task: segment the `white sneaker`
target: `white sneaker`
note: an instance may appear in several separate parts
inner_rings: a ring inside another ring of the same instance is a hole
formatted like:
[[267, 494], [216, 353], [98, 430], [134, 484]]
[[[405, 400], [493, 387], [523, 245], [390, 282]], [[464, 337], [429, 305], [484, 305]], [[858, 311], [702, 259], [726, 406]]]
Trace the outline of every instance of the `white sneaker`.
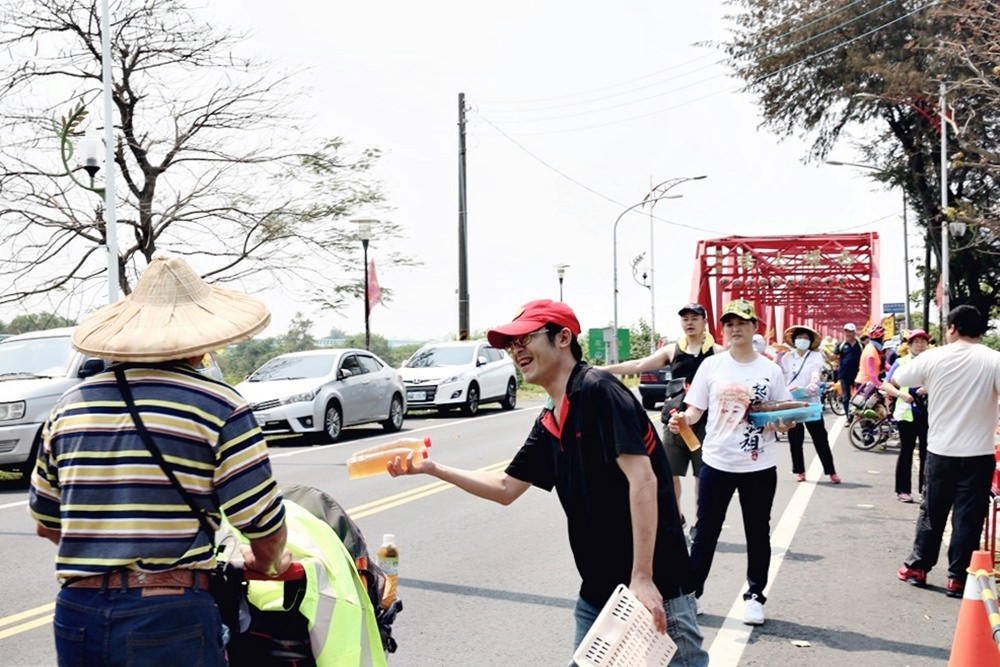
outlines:
[[764, 624], [765, 618], [763, 605], [758, 601], [755, 595], [745, 601], [745, 606], [743, 620], [743, 624], [758, 626]]
[[704, 611], [702, 602], [700, 598], [696, 598], [696, 615], [698, 616], [703, 615]]

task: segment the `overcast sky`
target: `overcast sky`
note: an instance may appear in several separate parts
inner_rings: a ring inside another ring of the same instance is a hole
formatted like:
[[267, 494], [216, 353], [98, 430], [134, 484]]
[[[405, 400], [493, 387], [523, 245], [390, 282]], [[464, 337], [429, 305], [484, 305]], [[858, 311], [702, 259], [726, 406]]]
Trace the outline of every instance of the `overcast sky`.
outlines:
[[[392, 218], [407, 230], [406, 249], [424, 266], [399, 270], [380, 263], [380, 242], [376, 235], [371, 246], [381, 284], [394, 292], [392, 301], [371, 313], [371, 332], [391, 338], [440, 339], [454, 337], [458, 326], [457, 95], [464, 91], [470, 107], [468, 133], [468, 255], [471, 329], [475, 333], [509, 320], [518, 305], [535, 298], [559, 298], [555, 264], [567, 263], [563, 299], [576, 310], [584, 328], [608, 326], [613, 318], [613, 222], [625, 208], [642, 200], [654, 182], [704, 174], [709, 178], [674, 188], [683, 199], [660, 201], [656, 207], [654, 258], [656, 329], [671, 338], [678, 334], [676, 311], [689, 297], [696, 241], [724, 236], [877, 231], [882, 239], [883, 301], [903, 301], [901, 194], [871, 182], [863, 170], [803, 163], [809, 144], [759, 131], [759, 112], [720, 65], [721, 51], [697, 44], [726, 38], [725, 6], [718, 0], [683, 3], [508, 0], [504, 3], [382, 1], [318, 3], [313, 0], [211, 0], [211, 20], [253, 33], [251, 48], [290, 67], [310, 67], [300, 80], [307, 87], [317, 133], [343, 136], [356, 147], [378, 146], [386, 152], [376, 172], [393, 207]], [[619, 324], [624, 327], [651, 315], [650, 291], [631, 280], [630, 259], [650, 249], [650, 221], [645, 213], [626, 214], [618, 228]], [[313, 318], [318, 336], [335, 326], [351, 333], [363, 331], [363, 306], [359, 303], [341, 315], [315, 313], [282, 295], [265, 295], [276, 319], [267, 334], [283, 332], [296, 308]], [[858, 161], [848, 139], [830, 157]], [[922, 257], [922, 244], [914, 236], [910, 257]]]

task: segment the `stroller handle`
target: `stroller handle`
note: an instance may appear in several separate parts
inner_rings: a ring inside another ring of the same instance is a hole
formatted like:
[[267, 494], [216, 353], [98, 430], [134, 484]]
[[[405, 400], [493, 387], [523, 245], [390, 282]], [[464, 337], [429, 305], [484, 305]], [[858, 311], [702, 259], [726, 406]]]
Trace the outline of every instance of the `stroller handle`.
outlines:
[[244, 575], [247, 580], [263, 580], [286, 581], [295, 581], [305, 579], [305, 570], [300, 562], [292, 562], [288, 569], [282, 574], [275, 576], [269, 576], [265, 573], [254, 570], [244, 569]]

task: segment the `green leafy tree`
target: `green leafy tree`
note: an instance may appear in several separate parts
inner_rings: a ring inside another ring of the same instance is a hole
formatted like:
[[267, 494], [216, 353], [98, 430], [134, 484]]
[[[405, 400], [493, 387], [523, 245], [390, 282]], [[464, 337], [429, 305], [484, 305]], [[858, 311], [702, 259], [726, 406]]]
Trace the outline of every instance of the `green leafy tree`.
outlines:
[[7, 325], [0, 326], [0, 330], [10, 334], [17, 334], [56, 328], [74, 326], [77, 322], [53, 313], [45, 312], [15, 316]]
[[305, 318], [302, 313], [297, 312], [293, 317], [288, 329], [285, 334], [281, 337], [279, 347], [283, 353], [314, 349], [316, 346], [316, 342], [310, 331], [313, 325], [312, 321]]
[[[370, 171], [380, 156], [379, 149], [351, 150], [341, 137], [312, 137], [295, 111], [304, 92], [293, 87], [294, 77], [272, 63], [242, 55], [244, 36], [210, 24], [182, 0], [122, 0], [111, 3], [111, 52], [115, 122], [113, 151], [118, 187], [119, 249], [120, 288], [125, 294], [157, 249], [188, 257], [207, 279], [220, 283], [240, 281], [252, 288], [279, 288], [325, 308], [338, 308], [362, 295], [361, 244], [350, 218], [359, 210], [385, 210], [384, 195]], [[101, 122], [91, 122], [86, 110], [100, 106], [102, 64], [98, 0], [0, 0], [0, 91], [0, 125], [5, 139], [0, 146], [0, 276], [4, 280], [0, 303], [17, 303], [53, 292], [97, 290], [105, 281], [107, 232], [102, 200], [76, 184], [86, 178], [75, 164], [74, 145], [85, 130], [101, 130]], [[383, 220], [373, 236], [381, 263], [412, 264], [414, 260], [390, 249], [402, 232], [397, 224]], [[73, 174], [52, 168], [60, 146]]]
[[[731, 0], [736, 12], [732, 40], [724, 45], [731, 66], [760, 104], [763, 126], [783, 137], [795, 135], [811, 138], [812, 146], [806, 160], [823, 160], [848, 128], [862, 126], [874, 134], [854, 141], [865, 162], [883, 167], [876, 180], [906, 190], [938, 269], [925, 260], [923, 317], [928, 319], [929, 303], [940, 273], [942, 223], [966, 218], [975, 224], [951, 249], [952, 303], [969, 302], [988, 313], [1000, 300], [1000, 272], [998, 231], [996, 161], [1000, 139], [997, 126], [998, 93], [996, 73], [986, 65], [996, 62], [996, 38], [1000, 25], [997, 3], [985, 0], [933, 4], [916, 0], [887, 3], [840, 0]], [[947, 206], [941, 207], [939, 87], [943, 81], [947, 88], [948, 175]], [[941, 35], [955, 35], [951, 43], [942, 43]]]

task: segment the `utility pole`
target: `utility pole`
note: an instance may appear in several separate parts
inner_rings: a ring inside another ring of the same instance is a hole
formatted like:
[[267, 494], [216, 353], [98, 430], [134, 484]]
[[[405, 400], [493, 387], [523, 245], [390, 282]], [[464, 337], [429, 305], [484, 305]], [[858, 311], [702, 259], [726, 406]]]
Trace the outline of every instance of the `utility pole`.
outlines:
[[940, 84], [939, 101], [940, 143], [940, 172], [941, 244], [940, 279], [942, 295], [939, 314], [942, 337], [944, 332], [944, 324], [950, 309], [950, 250], [948, 210], [947, 149], [947, 122], [945, 85], [943, 80]]
[[[655, 334], [655, 330], [656, 321], [655, 317], [654, 258], [654, 224], [653, 207], [651, 204], [649, 215], [650, 221], [650, 245], [649, 286], [651, 303], [650, 310], [650, 354], [655, 353], [657, 339]], [[650, 174], [650, 193], [653, 189], [653, 180]]]
[[459, 167], [458, 174], [459, 196], [458, 239], [459, 243], [458, 256], [459, 265], [458, 286], [459, 325], [458, 340], [467, 340], [469, 336], [469, 304], [467, 262], [467, 210], [466, 187], [466, 146], [465, 137], [466, 119], [465, 115], [466, 109], [464, 93], [459, 93], [458, 99], [459, 115]]

